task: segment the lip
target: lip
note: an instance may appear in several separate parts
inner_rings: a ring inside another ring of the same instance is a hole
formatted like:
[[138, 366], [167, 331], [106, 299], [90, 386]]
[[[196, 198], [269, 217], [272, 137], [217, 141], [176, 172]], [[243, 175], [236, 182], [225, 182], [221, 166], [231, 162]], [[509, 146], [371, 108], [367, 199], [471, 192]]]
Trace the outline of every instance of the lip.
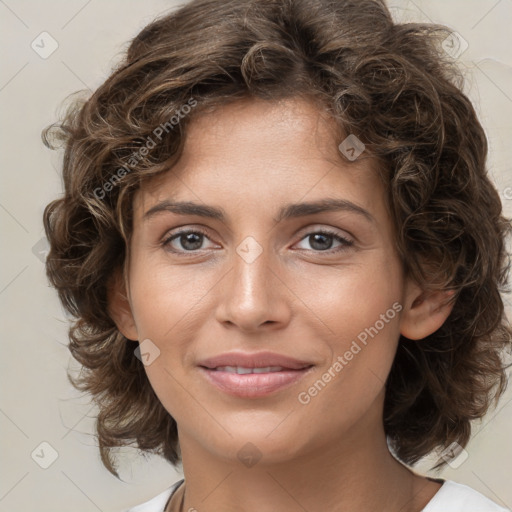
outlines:
[[245, 352], [230, 352], [209, 358], [199, 362], [199, 366], [205, 367], [211, 369], [226, 366], [239, 366], [251, 368], [275, 366], [279, 366], [289, 370], [300, 370], [313, 364], [311, 362], [303, 361], [287, 356], [271, 352], [243, 353]]
[[[199, 365], [200, 371], [210, 383], [222, 391], [233, 396], [245, 398], [259, 398], [289, 387], [297, 382], [310, 372], [314, 365], [308, 362], [302, 361], [283, 355], [270, 352], [263, 352], [251, 354], [236, 352], [231, 352], [204, 360]], [[274, 372], [243, 374], [239, 374], [215, 369], [223, 366], [240, 366], [248, 368], [264, 368], [274, 366], [281, 366], [283, 370]]]

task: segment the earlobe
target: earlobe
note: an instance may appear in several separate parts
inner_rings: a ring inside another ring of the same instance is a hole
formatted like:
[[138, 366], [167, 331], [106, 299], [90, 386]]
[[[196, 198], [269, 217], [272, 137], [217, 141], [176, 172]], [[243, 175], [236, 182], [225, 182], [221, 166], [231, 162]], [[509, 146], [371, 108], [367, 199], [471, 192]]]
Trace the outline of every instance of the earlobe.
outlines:
[[109, 282], [107, 295], [108, 301], [108, 311], [110, 316], [115, 323], [120, 332], [129, 340], [138, 341], [138, 335], [130, 303], [129, 301], [125, 282], [121, 271], [116, 271]]
[[406, 305], [402, 314], [400, 326], [400, 334], [408, 339], [417, 340], [423, 339], [438, 330], [444, 323], [452, 311], [454, 303], [453, 298], [456, 293], [452, 290], [443, 290], [427, 292], [423, 291], [415, 284], [409, 282]]

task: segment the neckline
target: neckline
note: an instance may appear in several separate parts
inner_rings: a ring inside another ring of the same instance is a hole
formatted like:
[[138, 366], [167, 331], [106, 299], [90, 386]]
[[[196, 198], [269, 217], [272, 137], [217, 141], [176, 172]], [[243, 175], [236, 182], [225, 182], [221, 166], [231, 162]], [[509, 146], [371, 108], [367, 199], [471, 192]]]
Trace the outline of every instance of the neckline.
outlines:
[[184, 478], [174, 484], [174, 488], [171, 487], [171, 491], [169, 496], [165, 504], [162, 512], [166, 512], [173, 497], [177, 492], [180, 487], [184, 484], [185, 480]]
[[[441, 484], [440, 488], [436, 492], [422, 510], [421, 512], [424, 510], [437, 500], [440, 494], [447, 486], [448, 480], [440, 478], [427, 477], [426, 478], [431, 481]], [[179, 489], [184, 483], [185, 479], [184, 478], [174, 484], [173, 489], [171, 486], [171, 491], [169, 496], [165, 504], [162, 512], [166, 512], [167, 509], [174, 495], [175, 496]]]

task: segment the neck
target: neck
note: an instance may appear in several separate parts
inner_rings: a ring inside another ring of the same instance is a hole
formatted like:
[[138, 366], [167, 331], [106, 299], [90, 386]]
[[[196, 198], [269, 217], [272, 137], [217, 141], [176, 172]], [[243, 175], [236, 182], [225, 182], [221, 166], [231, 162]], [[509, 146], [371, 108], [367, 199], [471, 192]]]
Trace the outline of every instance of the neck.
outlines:
[[261, 512], [319, 510], [336, 510], [342, 512], [366, 512], [370, 510], [412, 512], [420, 512], [441, 486], [417, 475], [396, 460], [389, 452], [383, 429], [367, 428], [382, 423], [378, 418], [367, 418], [368, 422], [358, 423], [357, 428], [329, 440], [289, 456], [263, 457], [252, 467], [244, 466], [237, 457], [227, 457], [207, 449], [182, 432], [179, 433], [185, 480], [183, 511], [194, 510], [203, 512], [226, 511]]

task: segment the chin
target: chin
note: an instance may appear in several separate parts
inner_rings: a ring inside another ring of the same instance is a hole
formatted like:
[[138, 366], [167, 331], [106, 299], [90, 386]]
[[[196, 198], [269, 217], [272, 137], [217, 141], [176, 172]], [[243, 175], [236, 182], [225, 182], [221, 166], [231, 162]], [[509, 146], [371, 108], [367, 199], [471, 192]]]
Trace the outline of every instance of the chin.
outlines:
[[249, 427], [239, 430], [230, 430], [232, 437], [227, 436], [215, 443], [215, 447], [212, 451], [212, 442], [210, 438], [208, 448], [211, 452], [216, 452], [215, 456], [222, 458], [229, 462], [241, 463], [248, 467], [285, 463], [301, 455], [301, 448], [304, 442], [297, 437], [298, 427], [294, 429], [284, 429], [280, 432], [273, 430], [277, 424], [267, 429]]

